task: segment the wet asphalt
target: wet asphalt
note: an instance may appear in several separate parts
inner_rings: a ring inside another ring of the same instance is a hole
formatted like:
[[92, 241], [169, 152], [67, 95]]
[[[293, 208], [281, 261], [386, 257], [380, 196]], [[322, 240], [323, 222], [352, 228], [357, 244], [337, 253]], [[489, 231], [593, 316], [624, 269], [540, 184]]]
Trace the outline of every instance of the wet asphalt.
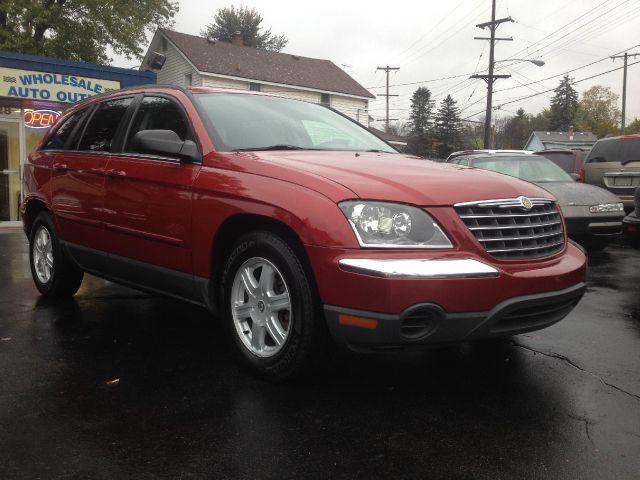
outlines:
[[454, 346], [417, 354], [339, 355], [321, 374], [297, 383], [276, 385], [259, 380], [236, 364], [219, 326], [205, 310], [173, 300], [153, 296], [87, 276], [73, 302], [53, 303], [39, 298], [29, 273], [27, 241], [20, 231], [0, 233], [0, 479], [250, 479], [275, 478], [640, 479], [640, 254], [621, 243], [590, 259], [589, 290], [572, 315], [548, 329], [506, 340]]

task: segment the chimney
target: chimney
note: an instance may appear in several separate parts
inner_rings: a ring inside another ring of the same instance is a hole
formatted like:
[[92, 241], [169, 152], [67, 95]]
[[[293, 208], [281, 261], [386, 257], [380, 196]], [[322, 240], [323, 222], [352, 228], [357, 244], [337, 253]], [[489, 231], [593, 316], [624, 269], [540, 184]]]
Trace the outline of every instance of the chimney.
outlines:
[[241, 31], [237, 31], [233, 33], [231, 43], [238, 46], [243, 46], [244, 42], [244, 38], [242, 33]]
[[574, 137], [574, 126], [570, 124], [568, 132], [569, 140], [569, 141], [573, 141]]

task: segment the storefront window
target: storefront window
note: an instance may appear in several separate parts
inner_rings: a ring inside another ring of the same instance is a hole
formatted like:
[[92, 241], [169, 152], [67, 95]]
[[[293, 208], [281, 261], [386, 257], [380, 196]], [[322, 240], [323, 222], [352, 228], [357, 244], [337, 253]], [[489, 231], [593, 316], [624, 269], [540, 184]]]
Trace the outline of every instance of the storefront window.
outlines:
[[21, 189], [22, 167], [28, 154], [37, 147], [44, 135], [55, 121], [60, 112], [51, 110], [35, 119], [33, 113], [39, 110], [19, 108], [0, 104], [0, 221], [20, 221], [19, 210], [21, 199]]
[[18, 213], [20, 201], [21, 153], [21, 137], [20, 133], [21, 125], [21, 114], [20, 109], [16, 109], [0, 106], [0, 221], [14, 221], [18, 219]]

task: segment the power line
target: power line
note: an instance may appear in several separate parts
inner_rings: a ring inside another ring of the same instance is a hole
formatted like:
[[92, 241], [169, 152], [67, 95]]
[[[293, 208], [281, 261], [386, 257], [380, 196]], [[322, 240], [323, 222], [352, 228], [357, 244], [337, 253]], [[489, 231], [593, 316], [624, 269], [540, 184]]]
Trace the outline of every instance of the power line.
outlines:
[[[525, 100], [544, 94], [552, 92], [556, 89], [552, 88], [544, 91], [502, 102], [497, 108], [510, 104]], [[616, 68], [603, 72], [581, 79], [573, 81], [572, 84], [580, 83], [591, 79], [596, 78], [609, 73], [620, 70], [625, 66]], [[474, 117], [484, 111], [479, 111], [462, 120], [466, 120]], [[628, 64], [628, 66], [632, 66], [640, 63], [640, 60], [635, 62]]]
[[[496, 93], [520, 88], [523, 86], [527, 86], [535, 83], [539, 83], [565, 75], [588, 67], [602, 62], [611, 58], [611, 56], [607, 56], [598, 60], [575, 68], [570, 70], [565, 71], [559, 74], [553, 75], [540, 80], [534, 81], [528, 84], [525, 84], [521, 86], [510, 87], [498, 90], [493, 93]], [[640, 43], [635, 45], [621, 51], [615, 53], [614, 55], [622, 54], [625, 50], [629, 50], [640, 46]]]
[[[507, 58], [506, 60], [513, 59], [525, 52], [534, 45], [541, 44], [537, 49], [539, 55], [544, 55], [543, 52], [550, 49], [553, 45], [569, 37], [573, 34], [577, 32], [575, 38], [569, 39], [559, 46], [563, 46], [575, 42], [577, 38], [581, 38], [592, 33], [592, 28], [599, 32], [606, 31], [603, 27], [602, 22], [587, 28], [588, 25], [603, 18], [607, 14], [620, 7], [631, 0], [625, 0], [606, 11], [600, 12], [592, 18], [588, 19], [588, 15], [595, 12], [610, 0], [606, 0], [579, 17], [579, 19], [575, 19], [569, 22], [543, 39], [518, 51]], [[564, 32], [562, 35], [552, 40], [551, 39], [557, 32]], [[508, 63], [503, 68], [513, 65], [513, 63]], [[573, 28], [566, 32], [568, 26]], [[553, 48], [557, 50], [558, 46]]]
[[[402, 86], [415, 85], [425, 83], [430, 83], [438, 81], [467, 77], [472, 74], [478, 72], [471, 72], [463, 74], [437, 78], [424, 80], [413, 82], [394, 84], [389, 84], [390, 87]], [[376, 86], [366, 87], [367, 89], [384, 88], [387, 86], [385, 84], [380, 86]]]

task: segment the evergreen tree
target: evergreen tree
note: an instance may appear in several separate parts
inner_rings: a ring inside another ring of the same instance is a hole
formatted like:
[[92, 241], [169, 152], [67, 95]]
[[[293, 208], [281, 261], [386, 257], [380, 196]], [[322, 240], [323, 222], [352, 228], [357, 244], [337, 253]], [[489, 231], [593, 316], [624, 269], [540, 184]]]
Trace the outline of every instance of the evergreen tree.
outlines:
[[635, 134], [640, 133], [640, 119], [636, 118], [634, 118], [633, 122], [626, 126], [624, 133], [627, 134]]
[[578, 95], [576, 91], [572, 86], [573, 79], [566, 74], [561, 81], [558, 87], [554, 90], [555, 94], [551, 101], [551, 109], [550, 107], [551, 116], [549, 128], [553, 131], [567, 131], [569, 127], [575, 123], [575, 117], [578, 107]]
[[445, 158], [459, 147], [460, 143], [460, 137], [462, 128], [459, 109], [456, 105], [457, 102], [449, 95], [441, 102], [435, 117], [435, 130], [440, 144], [438, 147], [439, 156]]
[[220, 9], [215, 15], [212, 23], [208, 25], [201, 32], [202, 35], [216, 40], [227, 42], [231, 42], [233, 34], [239, 30], [243, 35], [243, 42], [245, 46], [249, 46], [265, 50], [276, 51], [280, 51], [287, 45], [288, 41], [284, 35], [274, 35], [269, 28], [265, 31], [261, 31], [262, 15], [254, 8], [250, 8], [241, 6], [237, 9], [233, 6]]
[[426, 157], [430, 155], [432, 148], [431, 130], [433, 123], [433, 116], [434, 102], [431, 97], [431, 93], [429, 89], [425, 87], [419, 87], [413, 94], [411, 102], [411, 111], [409, 117], [409, 123], [411, 130], [411, 136], [408, 140], [408, 150], [412, 153], [419, 156]]
[[413, 94], [411, 102], [411, 111], [409, 119], [413, 135], [423, 135], [429, 133], [430, 130], [433, 123], [433, 110], [435, 103], [432, 99], [430, 90], [425, 87], [419, 87]]
[[532, 131], [531, 124], [531, 116], [524, 113], [526, 112], [521, 108], [516, 111], [516, 115], [508, 119], [504, 127], [504, 131], [502, 133], [503, 138], [502, 147], [510, 149], [522, 149], [524, 146]]

